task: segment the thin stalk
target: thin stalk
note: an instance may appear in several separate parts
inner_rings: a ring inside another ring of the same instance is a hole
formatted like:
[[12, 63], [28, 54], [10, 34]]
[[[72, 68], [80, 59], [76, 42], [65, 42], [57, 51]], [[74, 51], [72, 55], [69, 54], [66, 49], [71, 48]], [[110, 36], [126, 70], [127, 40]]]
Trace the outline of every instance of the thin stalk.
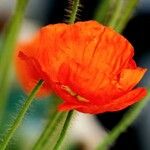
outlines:
[[113, 27], [115, 27], [118, 20], [121, 14], [122, 10], [123, 2], [124, 4], [123, 0], [117, 0], [116, 3], [116, 7], [114, 9], [113, 16], [112, 14], [111, 18], [108, 23], [108, 26]]
[[71, 4], [72, 2], [71, 6], [72, 4], [71, 8], [72, 6], [71, 10], [72, 8], [71, 12], [70, 17], [68, 21], [68, 23], [70, 23], [71, 24], [75, 22], [77, 15], [78, 9], [80, 4], [80, 0], [72, 0]]
[[35, 144], [33, 148], [33, 150], [39, 150], [43, 149], [43, 146], [44, 148], [46, 144], [49, 139], [52, 139], [56, 137], [58, 135], [54, 134], [57, 129], [57, 127], [66, 117], [66, 113], [62, 112], [59, 112], [54, 114], [56, 115], [51, 119], [49, 119], [47, 126], [45, 128], [40, 137]]
[[148, 94], [142, 101], [138, 103], [133, 107], [126, 113], [118, 124], [119, 125], [115, 126], [113, 130], [106, 136], [101, 144], [99, 144], [96, 150], [107, 150], [109, 146], [113, 144], [119, 136], [122, 133], [133, 123], [144, 107], [147, 103], [150, 98], [150, 92], [149, 90]]
[[1, 103], [0, 108], [0, 121], [1, 119], [3, 114], [6, 106], [7, 101], [6, 100], [7, 98], [10, 85], [10, 68], [13, 55], [13, 50], [14, 50], [18, 35], [20, 29], [24, 14], [25, 14], [25, 9], [27, 5], [28, 0], [18, 0], [16, 6], [16, 8], [14, 14], [10, 19], [10, 20], [7, 26], [6, 27], [5, 32], [3, 36], [3, 42], [2, 40], [0, 51], [1, 49], [0, 60], [0, 92], [0, 99]]
[[60, 147], [64, 139], [68, 129], [73, 115], [73, 111], [69, 111], [69, 113], [68, 114], [65, 122], [62, 130], [58, 140], [54, 148], [54, 150], [58, 150]]
[[10, 128], [9, 128], [4, 136], [4, 138], [3, 138], [1, 143], [0, 144], [0, 150], [5, 150], [7, 145], [8, 145], [9, 142], [16, 130], [20, 125], [25, 116], [25, 115], [31, 104], [38, 91], [42, 85], [43, 84], [43, 80], [40, 80], [31, 92], [27, 99], [26, 99], [19, 112], [17, 115], [17, 116], [14, 120]]

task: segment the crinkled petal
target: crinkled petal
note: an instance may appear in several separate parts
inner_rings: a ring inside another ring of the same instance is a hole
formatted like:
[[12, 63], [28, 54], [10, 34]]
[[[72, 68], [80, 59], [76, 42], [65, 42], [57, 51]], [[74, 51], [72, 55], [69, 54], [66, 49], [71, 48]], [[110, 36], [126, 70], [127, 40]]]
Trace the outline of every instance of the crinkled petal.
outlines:
[[[101, 72], [101, 70], [96, 70], [92, 68], [86, 67], [68, 60], [67, 62], [61, 65], [57, 77], [60, 84], [67, 85], [71, 90], [85, 98], [89, 100], [91, 103], [99, 105], [103, 105], [106, 103], [108, 103], [113, 99], [120, 96], [125, 93], [126, 93], [126, 90], [122, 89], [117, 85], [118, 83], [119, 82], [114, 79], [114, 80], [109, 76], [104, 73], [106, 72]], [[64, 92], [61, 90], [59, 90], [59, 92]]]
[[94, 21], [88, 21], [84, 22], [78, 22], [74, 24], [63, 24], [49, 25], [43, 28], [38, 32], [33, 40], [25, 45], [19, 48], [20, 54], [17, 61], [19, 75], [26, 89], [29, 90], [38, 79], [43, 79], [45, 82], [40, 92], [43, 93], [50, 91], [50, 87], [65, 101], [60, 107], [61, 110], [66, 110], [75, 109], [82, 112], [95, 114], [103, 112], [120, 110], [136, 102], [145, 95], [146, 91], [144, 88], [140, 88], [130, 91], [140, 80], [147, 69], [138, 68], [133, 60], [134, 50], [132, 46], [124, 37], [117, 33], [112, 29], [104, 26]]

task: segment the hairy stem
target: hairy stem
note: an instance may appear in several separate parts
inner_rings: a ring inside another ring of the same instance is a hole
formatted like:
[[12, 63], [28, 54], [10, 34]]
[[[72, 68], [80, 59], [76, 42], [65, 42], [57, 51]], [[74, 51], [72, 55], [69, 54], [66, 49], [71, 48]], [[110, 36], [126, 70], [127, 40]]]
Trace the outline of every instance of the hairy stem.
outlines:
[[9, 142], [16, 130], [20, 125], [25, 116], [25, 115], [31, 104], [33, 100], [36, 95], [36, 94], [42, 85], [43, 81], [44, 80], [40, 80], [31, 92], [27, 99], [25, 101], [20, 110], [9, 129], [7, 131], [3, 138], [1, 143], [0, 144], [0, 150], [5, 150], [7, 145], [8, 145]]
[[71, 4], [72, 2], [71, 6], [72, 4], [72, 8], [69, 20], [68, 19], [68, 23], [72, 24], [73, 23], [75, 22], [78, 10], [80, 4], [80, 0], [72, 0]]

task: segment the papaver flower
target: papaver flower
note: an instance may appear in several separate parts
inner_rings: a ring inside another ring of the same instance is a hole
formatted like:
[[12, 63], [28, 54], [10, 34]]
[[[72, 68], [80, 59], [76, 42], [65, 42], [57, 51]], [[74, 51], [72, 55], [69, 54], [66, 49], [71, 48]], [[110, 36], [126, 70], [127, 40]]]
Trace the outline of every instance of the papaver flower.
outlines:
[[100, 113], [120, 110], [138, 101], [146, 95], [146, 89], [141, 87], [139, 88], [134, 88], [137, 83], [141, 80], [146, 71], [146, 69], [138, 67], [133, 59], [134, 51], [132, 46], [124, 37], [117, 33], [113, 29], [104, 26], [94, 21], [88, 21], [84, 22], [79, 22], [70, 25], [62, 24], [49, 25], [42, 28], [30, 42], [21, 45], [18, 49], [18, 56], [16, 60], [18, 76], [28, 92], [39, 79], [44, 79], [44, 84], [40, 91], [41, 95], [47, 94], [52, 90], [61, 97], [64, 102], [59, 106], [59, 110], [68, 110], [75, 109], [82, 112], [95, 114]]

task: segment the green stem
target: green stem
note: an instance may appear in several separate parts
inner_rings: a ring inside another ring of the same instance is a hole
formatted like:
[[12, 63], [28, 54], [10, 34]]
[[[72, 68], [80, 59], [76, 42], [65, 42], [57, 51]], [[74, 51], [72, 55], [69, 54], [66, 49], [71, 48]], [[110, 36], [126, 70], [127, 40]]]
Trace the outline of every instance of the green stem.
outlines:
[[1, 103], [0, 108], [0, 113], [1, 115], [0, 117], [1, 119], [4, 112], [6, 105], [7, 101], [6, 100], [7, 98], [10, 85], [10, 68], [13, 54], [13, 50], [14, 50], [18, 35], [20, 29], [24, 14], [25, 14], [25, 9], [27, 5], [28, 0], [18, 0], [16, 6], [16, 8], [14, 14], [11, 18], [10, 21], [7, 26], [5, 31], [6, 31], [3, 36], [3, 41], [1, 45], [0, 63], [0, 71], [1, 69], [0, 76], [0, 99]]
[[72, 0], [72, 4], [73, 2], [72, 7], [72, 8], [69, 20], [68, 19], [68, 23], [72, 24], [73, 23], [75, 22], [78, 10], [80, 4], [80, 0]]
[[56, 134], [52, 134], [57, 130], [57, 126], [65, 119], [66, 115], [66, 113], [62, 112], [61, 113], [59, 112], [57, 113], [56, 113], [52, 119], [49, 119], [49, 121], [43, 132], [40, 137], [37, 141], [33, 148], [33, 150], [40, 150], [44, 147], [45, 147], [46, 144], [48, 140], [55, 137], [52, 136], [56, 136]]
[[73, 111], [70, 111], [68, 114], [65, 122], [62, 130], [58, 140], [54, 148], [54, 150], [58, 150], [60, 147], [64, 139], [66, 134], [71, 121], [73, 115]]
[[31, 92], [27, 99], [25, 101], [17, 116], [14, 120], [11, 126], [8, 130], [4, 136], [4, 138], [3, 138], [1, 143], [0, 144], [0, 150], [5, 150], [7, 145], [8, 145], [8, 144], [14, 133], [21, 123], [25, 116], [25, 115], [31, 104], [38, 91], [42, 85], [43, 84], [43, 80], [40, 80]]
[[107, 150], [110, 145], [112, 145], [119, 136], [122, 133], [131, 125], [140, 113], [144, 107], [147, 103], [150, 98], [150, 90], [148, 94], [141, 102], [138, 103], [125, 114], [122, 119], [118, 124], [119, 125], [115, 126], [113, 130], [111, 131], [110, 132], [104, 139], [102, 143], [98, 145], [97, 150]]
[[116, 4], [116, 8], [115, 8], [112, 16], [111, 17], [110, 21], [108, 23], [109, 26], [114, 27], [118, 25], [116, 24], [120, 16], [121, 15], [123, 15], [121, 13], [123, 4], [123, 0], [117, 0]]
[[129, 20], [131, 15], [133, 12], [136, 6], [137, 6], [138, 0], [128, 0], [126, 3], [126, 5], [123, 9], [124, 12], [123, 15], [121, 15], [117, 23], [115, 29], [117, 30], [115, 31], [121, 32], [122, 32], [122, 31], [126, 25]]

